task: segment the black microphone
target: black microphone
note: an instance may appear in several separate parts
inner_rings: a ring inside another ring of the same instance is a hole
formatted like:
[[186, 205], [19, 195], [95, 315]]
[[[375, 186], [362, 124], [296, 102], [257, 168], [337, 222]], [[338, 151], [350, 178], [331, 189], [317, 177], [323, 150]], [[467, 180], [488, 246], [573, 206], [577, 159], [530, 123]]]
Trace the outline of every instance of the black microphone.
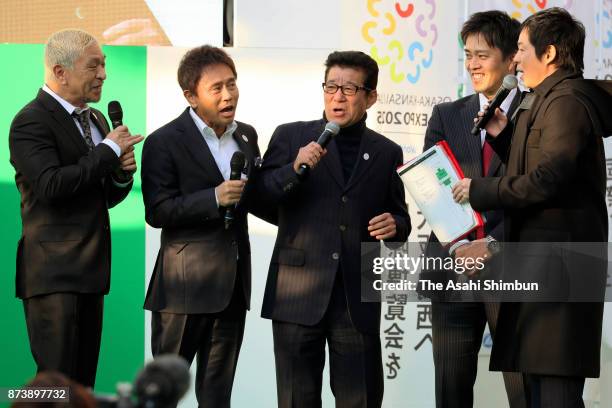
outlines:
[[[108, 115], [111, 121], [112, 126], [113, 130], [122, 125], [123, 113], [122, 107], [118, 101], [110, 101], [108, 104]], [[125, 171], [121, 169], [117, 169], [115, 172], [118, 179], [122, 181], [129, 181], [132, 177], [132, 175]]]
[[490, 103], [484, 115], [478, 119], [471, 131], [471, 134], [475, 136], [480, 134], [481, 130], [485, 128], [490, 119], [494, 116], [495, 111], [502, 103], [508, 95], [510, 91], [517, 87], [518, 83], [516, 76], [512, 75], [506, 75], [501, 86]]
[[168, 408], [175, 407], [180, 398], [185, 394], [189, 387], [190, 381], [189, 367], [187, 363], [182, 357], [174, 355], [166, 354], [155, 358], [154, 360], [146, 365], [138, 375], [134, 384], [134, 393], [138, 401], [138, 407]]
[[117, 128], [117, 127], [122, 125], [123, 113], [121, 105], [118, 101], [112, 101], [108, 103], [108, 115], [111, 121], [113, 130]]
[[[338, 134], [340, 130], [340, 126], [334, 122], [328, 122], [325, 127], [324, 131], [322, 133], [319, 137], [316, 143], [320, 145], [324, 150], [334, 136]], [[303, 180], [307, 178], [309, 174], [310, 166], [307, 164], [303, 163], [298, 167], [297, 175], [300, 180]]]
[[[230, 180], [241, 180], [242, 170], [244, 169], [246, 158], [243, 152], [239, 151], [236, 151], [231, 158], [230, 163]], [[234, 218], [234, 214], [233, 214], [235, 206], [230, 206], [226, 208], [225, 218], [224, 216], [225, 228], [226, 230], [230, 228], [233, 222]]]

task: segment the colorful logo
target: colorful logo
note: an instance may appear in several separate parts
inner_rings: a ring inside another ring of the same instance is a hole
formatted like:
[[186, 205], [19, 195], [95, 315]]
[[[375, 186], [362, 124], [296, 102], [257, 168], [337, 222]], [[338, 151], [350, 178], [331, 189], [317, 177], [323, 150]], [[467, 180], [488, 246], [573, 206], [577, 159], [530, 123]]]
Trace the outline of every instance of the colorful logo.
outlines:
[[[546, 8], [547, 0], [534, 0], [534, 2], [529, 2], [517, 0], [512, 0], [512, 4], [515, 6], [516, 10], [511, 13], [511, 17], [512, 17], [518, 20], [522, 20], [523, 16], [524, 8], [526, 8], [528, 15], [533, 14], [540, 10]], [[535, 3], [535, 7], [534, 6], [532, 3]], [[569, 1], [571, 4], [571, 0]], [[539, 9], [534, 8], [536, 7]]]
[[[612, 11], [612, 1], [608, 0], [604, 0], [602, 7], [602, 12], [596, 15], [596, 22], [601, 28], [602, 35], [602, 39], [601, 46], [607, 49], [612, 48], [612, 21], [611, 17]], [[599, 41], [595, 40], [595, 46], [599, 46]]]
[[424, 0], [422, 6], [415, 6], [416, 1], [412, 2], [403, 2], [376, 0], [366, 0], [367, 11], [371, 19], [363, 24], [361, 31], [362, 37], [370, 46], [370, 54], [377, 62], [382, 72], [388, 72], [391, 80], [397, 83], [407, 81], [411, 84], [417, 83], [421, 76], [422, 72], [431, 66], [433, 59], [433, 49], [438, 39], [438, 30], [434, 20], [436, 13], [436, 0]]

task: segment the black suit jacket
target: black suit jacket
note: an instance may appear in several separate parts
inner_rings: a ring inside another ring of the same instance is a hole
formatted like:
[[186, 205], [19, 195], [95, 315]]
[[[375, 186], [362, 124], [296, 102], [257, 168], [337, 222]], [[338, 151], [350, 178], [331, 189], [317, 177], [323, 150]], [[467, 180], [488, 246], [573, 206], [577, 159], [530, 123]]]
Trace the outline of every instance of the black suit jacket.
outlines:
[[251, 280], [250, 248], [246, 215], [249, 203], [253, 198], [251, 191], [252, 181], [255, 177], [255, 164], [260, 155], [255, 128], [240, 122], [233, 136], [242, 152], [246, 154], [248, 183], [234, 213], [234, 221], [231, 229], [225, 231], [224, 224], [225, 209], [217, 207], [214, 188], [224, 181], [210, 150], [200, 131], [196, 126], [187, 108], [179, 117], [152, 133], [145, 141], [142, 158], [142, 187], [147, 223], [153, 227], [162, 229], [160, 249], [146, 296], [145, 309], [174, 313], [214, 313], [222, 310], [230, 303], [237, 274], [241, 276], [247, 308], [250, 300]]
[[[605, 202], [606, 180], [605, 158], [602, 137], [612, 134], [612, 117], [608, 109], [612, 104], [612, 97], [590, 82], [580, 79], [580, 75], [558, 69], [533, 90], [533, 103], [529, 109], [519, 108], [515, 123], [510, 123], [497, 138], [491, 138], [491, 144], [503, 158], [507, 157], [506, 177], [473, 180], [470, 189], [470, 201], [475, 210], [505, 208], [506, 240], [525, 242], [606, 242], [608, 233], [608, 220]], [[603, 303], [503, 303], [500, 309], [499, 322], [491, 356], [491, 369], [553, 375], [594, 377], [599, 376], [601, 332]], [[579, 276], [572, 276], [563, 269], [569, 267], [564, 256], [551, 257], [554, 268], [550, 271], [551, 283], [566, 278], [582, 280]], [[602, 275], [605, 288], [605, 255], [607, 249], [603, 243], [603, 267], [595, 260], [586, 260], [581, 268], [585, 278]], [[545, 273], [552, 261], [541, 266]], [[515, 271], [525, 269], [515, 266]]]
[[[41, 89], [36, 98], [25, 106], [16, 116], [11, 125], [9, 139], [11, 163], [16, 170], [16, 183], [21, 195], [22, 236], [18, 244], [16, 286], [17, 296], [23, 298], [59, 292], [94, 293], [108, 293], [110, 284], [111, 249], [108, 210], [125, 198], [131, 187], [131, 183], [124, 187], [116, 186], [111, 177], [112, 172], [119, 167], [119, 159], [110, 147], [102, 143], [90, 151], [73, 119], [55, 99]], [[92, 119], [102, 134], [109, 133], [108, 124], [102, 113], [92, 108]]]
[[[475, 136], [470, 133], [473, 126], [473, 121], [480, 109], [479, 94], [475, 94], [450, 102], [438, 104], [433, 108], [426, 132], [423, 150], [427, 150], [440, 141], [446, 141], [460, 166], [466, 178], [482, 178], [482, 148], [480, 135]], [[504, 237], [503, 210], [491, 210], [482, 213], [485, 220], [485, 233], [501, 242]], [[426, 253], [426, 257], [448, 257], [448, 243], [441, 243], [432, 231], [429, 238]], [[421, 278], [443, 283], [445, 285], [450, 280], [456, 280], [458, 276], [453, 270], [423, 270]], [[498, 155], [494, 153], [486, 177], [502, 176], [504, 170], [504, 166]], [[442, 292], [438, 293], [419, 291], [423, 294], [436, 300], [444, 300], [449, 293]], [[518, 104], [518, 92], [510, 106], [509, 112], [513, 112]], [[474, 231], [465, 238], [471, 240], [476, 239], [476, 235]]]
[[353, 323], [361, 332], [379, 333], [380, 303], [361, 302], [362, 283], [361, 268], [371, 271], [371, 265], [361, 265], [361, 242], [374, 242], [367, 231], [368, 221], [375, 216], [389, 211], [397, 222], [397, 234], [393, 241], [406, 241], [410, 231], [410, 222], [405, 201], [403, 185], [395, 170], [402, 162], [402, 150], [399, 146], [378, 133], [366, 128], [361, 141], [358, 161], [349, 180], [345, 182], [335, 141], [327, 145], [328, 152], [306, 181], [299, 183], [292, 166], [299, 149], [318, 138], [325, 126], [325, 120], [282, 124], [274, 132], [264, 158], [261, 183], [265, 196], [278, 206], [278, 233], [268, 275], [263, 304], [262, 317], [312, 326], [319, 322], [326, 311], [340, 262], [349, 312]]

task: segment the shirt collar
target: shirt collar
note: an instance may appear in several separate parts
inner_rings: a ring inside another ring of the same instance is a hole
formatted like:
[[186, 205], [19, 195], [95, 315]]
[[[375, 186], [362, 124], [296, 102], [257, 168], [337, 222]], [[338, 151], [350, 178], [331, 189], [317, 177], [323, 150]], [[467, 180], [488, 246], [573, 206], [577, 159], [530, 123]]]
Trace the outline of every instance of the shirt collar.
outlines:
[[[500, 106], [504, 113], [508, 114], [507, 113], [514, 98], [516, 94], [517, 90], [517, 88], [513, 88], [509, 93], [505, 99]], [[488, 103], [488, 100], [484, 94], [480, 93], [479, 94], [479, 98], [480, 108], [481, 112], [483, 110], [483, 106]]]
[[51, 96], [67, 111], [69, 115], [72, 115], [74, 111], [78, 109], [78, 112], [89, 109], [89, 106], [87, 105], [83, 108], [79, 108], [73, 105], [60, 96], [52, 90], [44, 83], [42, 90], [46, 92]]
[[222, 136], [219, 138], [216, 134], [213, 129], [208, 126], [196, 113], [193, 108], [189, 108], [189, 112], [196, 126], [201, 132], [205, 137], [213, 137], [217, 139], [223, 138], [229, 135], [231, 136], [237, 128], [237, 124], [236, 121], [232, 121], [232, 122], [226, 129]]

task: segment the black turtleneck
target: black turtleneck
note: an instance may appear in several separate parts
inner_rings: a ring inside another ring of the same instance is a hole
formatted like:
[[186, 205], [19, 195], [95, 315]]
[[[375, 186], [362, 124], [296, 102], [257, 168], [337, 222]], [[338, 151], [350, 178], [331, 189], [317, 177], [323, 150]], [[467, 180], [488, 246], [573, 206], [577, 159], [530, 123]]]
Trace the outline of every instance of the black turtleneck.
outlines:
[[360, 144], [363, 133], [365, 129], [366, 114], [362, 119], [355, 123], [347, 127], [341, 128], [339, 133], [334, 139], [336, 143], [343, 172], [345, 183], [349, 180], [356, 163], [359, 152]]

